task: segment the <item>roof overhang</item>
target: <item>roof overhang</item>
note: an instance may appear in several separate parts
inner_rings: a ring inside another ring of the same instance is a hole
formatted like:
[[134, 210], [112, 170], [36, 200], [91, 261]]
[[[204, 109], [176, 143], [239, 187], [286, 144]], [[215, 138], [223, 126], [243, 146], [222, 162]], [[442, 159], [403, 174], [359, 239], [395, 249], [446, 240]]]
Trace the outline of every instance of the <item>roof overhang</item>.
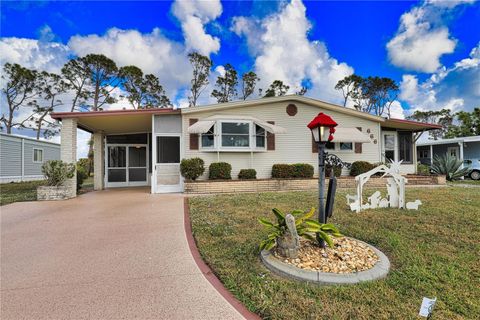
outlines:
[[122, 110], [99, 111], [87, 112], [74, 112], [52, 113], [52, 118], [58, 120], [73, 118], [77, 119], [77, 126], [81, 129], [92, 133], [95, 132], [102, 132], [106, 134], [116, 134], [131, 133], [150, 132], [152, 125], [152, 115], [180, 114], [179, 110], [169, 109], [163, 109]]
[[422, 131], [426, 131], [440, 129], [443, 127], [441, 125], [426, 123], [418, 122], [409, 120], [399, 119], [389, 118], [391, 119], [385, 119], [385, 120], [381, 125], [382, 127], [395, 129], [406, 130], [417, 132]]

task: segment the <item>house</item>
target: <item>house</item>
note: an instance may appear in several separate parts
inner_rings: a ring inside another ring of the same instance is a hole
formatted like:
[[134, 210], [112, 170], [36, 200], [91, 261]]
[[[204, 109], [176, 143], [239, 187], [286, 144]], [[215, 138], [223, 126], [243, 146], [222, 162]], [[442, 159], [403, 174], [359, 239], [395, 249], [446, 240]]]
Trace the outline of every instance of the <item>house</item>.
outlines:
[[[270, 178], [272, 165], [278, 163], [308, 163], [317, 168], [317, 149], [307, 125], [320, 111], [328, 114], [339, 124], [333, 142], [327, 146], [329, 152], [335, 154], [347, 163], [361, 160], [375, 163], [384, 162], [388, 159], [402, 160], [401, 173], [415, 173], [417, 160], [415, 141], [422, 132], [441, 127], [437, 125], [394, 119], [387, 119], [310, 98], [293, 95], [194, 107], [186, 109], [152, 109], [54, 113], [51, 117], [62, 121], [62, 156], [65, 161], [75, 161], [77, 127], [94, 134], [94, 185], [96, 190], [113, 187], [151, 186], [151, 193], [172, 192], [182, 192], [183, 186], [179, 163], [182, 158], [201, 157], [205, 162], [206, 168], [213, 162], [223, 161], [232, 164], [232, 177], [236, 177], [240, 170], [246, 168], [256, 168], [258, 178]], [[206, 172], [200, 179], [208, 178]]]
[[29, 137], [18, 135], [0, 133], [0, 182], [2, 183], [39, 180], [43, 179], [43, 175], [41, 169], [43, 162], [50, 160], [60, 160], [60, 144], [41, 140], [37, 140]]
[[[417, 144], [418, 161], [423, 164], [432, 165], [434, 156], [439, 156], [449, 154], [463, 161], [464, 163], [472, 168], [474, 173], [472, 178], [476, 177], [477, 181], [480, 177], [480, 136], [472, 136], [468, 137], [464, 137], [449, 139], [430, 140], [423, 142]], [[470, 176], [472, 176], [472, 172], [470, 172]]]

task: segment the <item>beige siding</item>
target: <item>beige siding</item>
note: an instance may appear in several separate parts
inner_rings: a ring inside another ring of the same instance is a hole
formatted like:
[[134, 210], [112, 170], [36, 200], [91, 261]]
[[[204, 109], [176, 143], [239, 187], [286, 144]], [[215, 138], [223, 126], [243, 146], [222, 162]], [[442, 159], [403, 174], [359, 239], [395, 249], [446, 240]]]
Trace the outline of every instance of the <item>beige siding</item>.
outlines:
[[[357, 154], [352, 151], [331, 151], [347, 162], [362, 160], [372, 162], [380, 162], [379, 144], [380, 140], [380, 128], [377, 122], [338, 112], [323, 109], [298, 102], [294, 102], [298, 109], [298, 113], [293, 117], [286, 114], [286, 106], [291, 102], [283, 101], [261, 106], [240, 107], [219, 111], [207, 111], [196, 113], [183, 113], [183, 130], [185, 151], [184, 158], [200, 157], [204, 159], [207, 170], [210, 163], [224, 160], [232, 165], [232, 178], [236, 179], [240, 169], [247, 168], [254, 168], [257, 172], [257, 178], [270, 178], [272, 165], [278, 163], [308, 163], [313, 165], [317, 175], [317, 154], [311, 152], [311, 133], [306, 125], [320, 112], [324, 112], [332, 117], [341, 127], [362, 127], [363, 133], [370, 129], [370, 134], [373, 134], [373, 139], [377, 139], [377, 144], [371, 143], [365, 143], [361, 154]], [[230, 152], [204, 152], [200, 150], [190, 150], [187, 130], [190, 118], [201, 119], [215, 114], [230, 115], [244, 115], [253, 116], [266, 121], [275, 121], [276, 125], [282, 126], [289, 131], [285, 134], [276, 134], [276, 150], [272, 151], [250, 153]], [[205, 174], [202, 178], [207, 178], [208, 169]]]

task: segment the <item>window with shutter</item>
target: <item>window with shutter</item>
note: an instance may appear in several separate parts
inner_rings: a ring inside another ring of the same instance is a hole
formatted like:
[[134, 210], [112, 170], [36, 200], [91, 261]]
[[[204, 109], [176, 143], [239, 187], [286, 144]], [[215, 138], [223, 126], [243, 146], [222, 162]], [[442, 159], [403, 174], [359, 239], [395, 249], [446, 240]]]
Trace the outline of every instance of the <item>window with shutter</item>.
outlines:
[[[190, 150], [198, 150], [199, 148], [199, 138], [198, 134], [190, 134], [189, 144], [190, 146]], [[197, 119], [192, 118], [190, 119], [189, 120], [189, 124], [190, 126], [194, 124], [199, 120]]]

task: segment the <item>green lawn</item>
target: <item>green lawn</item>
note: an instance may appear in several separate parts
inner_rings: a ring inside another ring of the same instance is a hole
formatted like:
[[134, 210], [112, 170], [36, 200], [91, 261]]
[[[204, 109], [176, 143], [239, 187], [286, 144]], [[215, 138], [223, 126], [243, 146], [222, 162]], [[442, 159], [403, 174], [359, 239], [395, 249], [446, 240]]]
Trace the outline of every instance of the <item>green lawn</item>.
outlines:
[[[27, 201], [37, 201], [37, 195], [36, 190], [38, 186], [45, 184], [45, 181], [32, 181], [30, 182], [26, 182], [10, 183], [0, 184], [0, 205], [4, 205], [16, 202]], [[79, 192], [81, 194], [93, 190], [93, 177], [89, 177], [83, 182], [82, 187]]]
[[352, 286], [322, 287], [280, 278], [270, 273], [261, 263], [257, 245], [266, 233], [262, 226], [257, 222], [257, 217], [265, 216], [271, 218], [270, 208], [276, 207], [288, 211], [299, 208], [305, 210], [317, 205], [316, 192], [269, 193], [209, 196], [189, 198], [192, 227], [201, 254], [227, 288], [252, 311], [267, 319], [417, 319], [422, 297], [438, 297], [433, 319], [477, 319], [480, 312], [480, 258], [480, 190], [476, 188], [449, 187], [439, 188], [407, 189], [407, 202], [419, 198], [423, 203], [418, 212], [395, 209], [382, 209], [366, 211], [356, 214], [347, 210], [344, 190], [338, 192], [334, 216], [331, 221], [339, 226], [344, 234], [363, 240], [376, 246], [387, 254], [392, 264], [391, 272], [386, 279]]
[[465, 180], [460, 180], [450, 181], [447, 183], [452, 184], [463, 184], [476, 185], [480, 186], [480, 180], [479, 180], [463, 179]]
[[26, 182], [10, 183], [0, 184], [0, 205], [4, 205], [9, 204], [14, 202], [27, 201], [36, 201], [37, 197], [36, 188], [41, 185], [45, 184], [45, 181], [29, 181], [31, 182]]

